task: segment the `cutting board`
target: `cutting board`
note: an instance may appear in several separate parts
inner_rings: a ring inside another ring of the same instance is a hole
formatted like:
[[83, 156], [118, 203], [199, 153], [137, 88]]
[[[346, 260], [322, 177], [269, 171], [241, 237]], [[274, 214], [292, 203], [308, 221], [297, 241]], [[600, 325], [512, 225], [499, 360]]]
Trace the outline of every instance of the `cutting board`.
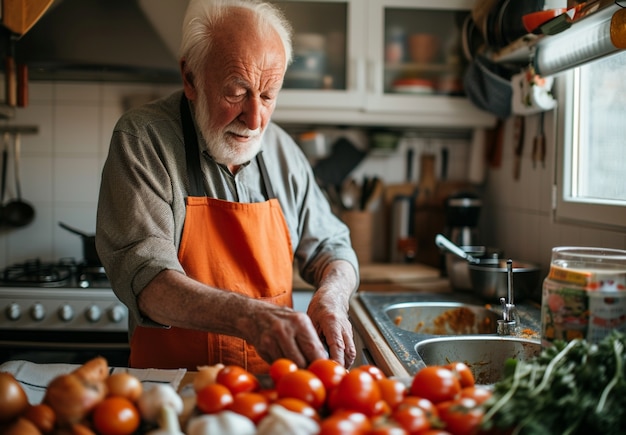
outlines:
[[440, 276], [440, 270], [430, 266], [416, 263], [406, 264], [384, 263], [374, 263], [360, 266], [360, 273], [361, 283], [396, 283], [411, 282], [439, 278]]

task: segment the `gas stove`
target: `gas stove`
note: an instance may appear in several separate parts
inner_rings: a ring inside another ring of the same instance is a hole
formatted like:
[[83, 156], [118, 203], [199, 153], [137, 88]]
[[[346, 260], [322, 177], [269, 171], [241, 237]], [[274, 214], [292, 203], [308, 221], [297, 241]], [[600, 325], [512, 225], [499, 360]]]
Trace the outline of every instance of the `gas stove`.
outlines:
[[102, 331], [127, 331], [128, 310], [117, 298], [113, 292], [103, 267], [83, 264], [72, 259], [62, 259], [56, 262], [46, 262], [35, 259], [7, 267], [0, 274], [0, 306], [2, 310], [0, 317], [0, 328], [29, 330]]

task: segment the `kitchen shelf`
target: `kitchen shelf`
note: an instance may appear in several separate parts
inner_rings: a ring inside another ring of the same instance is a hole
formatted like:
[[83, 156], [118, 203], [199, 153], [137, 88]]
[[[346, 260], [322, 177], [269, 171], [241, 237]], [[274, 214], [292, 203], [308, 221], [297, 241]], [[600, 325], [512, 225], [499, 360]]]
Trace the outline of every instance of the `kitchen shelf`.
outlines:
[[17, 134], [37, 134], [39, 130], [38, 126], [30, 125], [2, 125], [0, 128], [0, 134], [4, 133]]

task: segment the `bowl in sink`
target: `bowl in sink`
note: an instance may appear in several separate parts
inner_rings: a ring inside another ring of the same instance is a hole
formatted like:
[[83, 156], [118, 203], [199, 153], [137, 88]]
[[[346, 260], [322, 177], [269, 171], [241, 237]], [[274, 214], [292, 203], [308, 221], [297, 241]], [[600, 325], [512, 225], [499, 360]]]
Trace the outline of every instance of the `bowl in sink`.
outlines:
[[389, 305], [385, 308], [385, 312], [394, 325], [403, 330], [420, 334], [439, 335], [492, 334], [496, 332], [499, 315], [483, 306], [454, 302], [407, 302]]
[[442, 365], [459, 361], [468, 365], [474, 375], [476, 384], [487, 385], [493, 384], [503, 378], [506, 360], [510, 358], [521, 360], [528, 360], [540, 354], [541, 346], [539, 340], [516, 337], [494, 336], [483, 336], [441, 337], [428, 339], [418, 342], [415, 346], [415, 350], [425, 365]]

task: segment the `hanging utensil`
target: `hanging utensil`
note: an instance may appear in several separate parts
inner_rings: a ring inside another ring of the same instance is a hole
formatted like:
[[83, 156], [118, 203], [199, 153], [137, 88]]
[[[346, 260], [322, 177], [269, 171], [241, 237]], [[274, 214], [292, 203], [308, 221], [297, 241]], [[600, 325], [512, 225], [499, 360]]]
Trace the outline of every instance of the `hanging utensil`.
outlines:
[[4, 202], [6, 186], [6, 177], [8, 158], [9, 133], [5, 132], [3, 135], [2, 163], [1, 175], [0, 196], [0, 223], [3, 223], [5, 218]]
[[34, 208], [28, 203], [22, 200], [21, 191], [20, 174], [19, 170], [20, 164], [21, 142], [21, 135], [18, 131], [14, 137], [14, 175], [17, 198], [9, 203], [4, 208], [4, 219], [6, 223], [12, 226], [19, 227], [25, 226], [29, 224], [34, 220], [35, 214]]
[[541, 162], [543, 167], [545, 167], [545, 145], [544, 122], [544, 112], [540, 112], [538, 123], [538, 130], [537, 135], [534, 139], [533, 144], [533, 151], [532, 155], [533, 167], [535, 169], [537, 162]]
[[518, 116], [515, 118], [514, 131], [515, 154], [514, 171], [514, 179], [519, 180], [521, 172], [521, 164], [525, 139], [524, 135], [525, 131], [525, 120], [523, 116]]

